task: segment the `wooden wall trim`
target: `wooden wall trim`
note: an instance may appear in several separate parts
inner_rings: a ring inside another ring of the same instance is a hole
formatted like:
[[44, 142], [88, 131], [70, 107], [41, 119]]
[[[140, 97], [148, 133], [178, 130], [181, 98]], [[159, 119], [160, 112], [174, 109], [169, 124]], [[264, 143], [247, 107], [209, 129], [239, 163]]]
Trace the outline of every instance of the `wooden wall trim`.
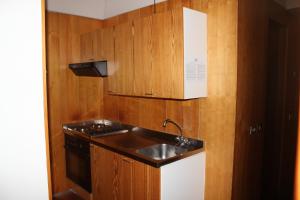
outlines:
[[48, 188], [49, 200], [52, 200], [52, 182], [51, 175], [52, 177], [51, 170], [50, 149], [49, 127], [48, 124], [48, 104], [47, 85], [47, 75], [46, 56], [46, 23], [45, 14], [46, 10], [45, 5], [45, 0], [41, 0], [42, 23], [42, 58], [43, 68], [43, 89], [44, 109], [44, 114], [45, 134], [46, 148], [47, 170]]
[[[299, 200], [300, 198], [300, 95], [299, 95], [299, 99], [298, 104], [299, 104], [298, 113], [298, 125], [297, 148], [296, 161], [295, 172], [295, 176], [294, 193], [294, 200]], [[300, 94], [300, 79], [299, 81], [299, 94]]]
[[[298, 119], [297, 123], [298, 122], [297, 126], [298, 126], [297, 142], [296, 159], [295, 174], [294, 181], [295, 179], [294, 186], [294, 200], [299, 200], [300, 198], [300, 79], [299, 75], [300, 63], [299, 53], [300, 47], [300, 41], [298, 37], [296, 43], [295, 39], [292, 41], [294, 45], [290, 45], [290, 52], [292, 59], [292, 65], [298, 66]], [[291, 20], [289, 24], [290, 26], [290, 34], [292, 31], [294, 36], [293, 38], [298, 36], [300, 32], [300, 8], [294, 8], [296, 9], [292, 9], [288, 10]]]
[[[298, 128], [297, 145], [296, 162], [295, 171], [295, 175], [294, 192], [294, 200], [299, 200], [300, 198], [300, 78], [299, 81], [299, 91], [298, 112]], [[299, 11], [299, 15], [300, 17], [300, 13]], [[300, 9], [299, 10], [300, 12]]]

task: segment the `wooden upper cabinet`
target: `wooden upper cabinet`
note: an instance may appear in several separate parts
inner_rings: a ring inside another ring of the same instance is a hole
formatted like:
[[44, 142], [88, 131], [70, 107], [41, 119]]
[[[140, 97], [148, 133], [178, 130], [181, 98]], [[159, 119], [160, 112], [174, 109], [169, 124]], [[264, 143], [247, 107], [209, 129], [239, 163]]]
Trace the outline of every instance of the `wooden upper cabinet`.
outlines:
[[[154, 97], [175, 98], [180, 98], [182, 95], [183, 87], [183, 80], [181, 76], [175, 77], [176, 74], [183, 75], [183, 63], [177, 63], [183, 55], [177, 54], [176, 56], [176, 52], [182, 52], [182, 46], [176, 44], [180, 40], [175, 40], [174, 36], [178, 34], [182, 35], [182, 30], [178, 33], [175, 32], [174, 20], [174, 16], [172, 11], [168, 11], [153, 15], [152, 38], [153, 52], [152, 50], [153, 61], [152, 68], [153, 78], [152, 82], [153, 82], [152, 88]], [[176, 50], [176, 47], [181, 49]]]
[[117, 89], [118, 80], [117, 80], [115, 75], [116, 71], [115, 60], [115, 44], [114, 31], [114, 27], [104, 27], [101, 32], [102, 38], [100, 47], [101, 51], [101, 57], [105, 60], [107, 60], [108, 70], [108, 78], [107, 76], [108, 84], [108, 92], [111, 93], [116, 93]]
[[203, 97], [207, 96], [207, 20], [206, 14], [187, 8], [178, 8], [176, 9], [158, 13], [129, 22], [120, 24], [115, 27], [115, 60], [114, 73], [108, 87], [116, 94], [135, 96], [140, 96], [160, 98], [187, 99]]
[[103, 51], [104, 53], [103, 44], [103, 29], [99, 29], [94, 32], [94, 53], [93, 51], [94, 59], [97, 60], [103, 60], [104, 58]]
[[94, 32], [90, 32], [84, 33], [80, 35], [80, 58], [81, 62], [83, 62], [95, 60], [97, 52], [97, 35], [95, 31]]
[[133, 95], [134, 93], [134, 77], [133, 54], [133, 29], [132, 22], [128, 22], [117, 25], [115, 28], [115, 63], [116, 71], [114, 75], [114, 80], [116, 85], [116, 89], [115, 93], [125, 95]]
[[177, 99], [187, 99], [203, 97], [207, 97], [207, 29], [206, 14], [187, 8], [179, 8], [153, 15], [152, 31], [152, 70], [152, 89], [153, 97], [157, 97]]
[[134, 30], [134, 56], [133, 54], [134, 60], [134, 78], [135, 76], [134, 83], [134, 95], [141, 96], [153, 96], [152, 87], [152, 58], [152, 16], [148, 16], [150, 17], [146, 17], [138, 19], [133, 22]]

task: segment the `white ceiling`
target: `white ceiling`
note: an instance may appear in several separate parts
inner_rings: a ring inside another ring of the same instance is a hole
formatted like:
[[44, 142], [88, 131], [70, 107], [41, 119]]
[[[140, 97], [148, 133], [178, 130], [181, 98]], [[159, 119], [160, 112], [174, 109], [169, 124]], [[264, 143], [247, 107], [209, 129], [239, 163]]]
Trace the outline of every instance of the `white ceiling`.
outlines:
[[[99, 19], [102, 19], [117, 15], [126, 12], [150, 5], [153, 4], [153, 0], [47, 0], [47, 10], [52, 11], [69, 14], [77, 15], [82, 16]], [[161, 2], [166, 0], [156, 0], [157, 3]]]
[[[77, 15], [82, 16], [99, 19], [103, 19], [120, 14], [126, 12], [143, 7], [153, 4], [153, 0], [47, 0], [47, 10], [52, 11], [69, 14]], [[295, 7], [300, 7], [300, 0], [274, 0], [282, 5], [288, 9], [297, 8]], [[156, 0], [157, 3], [161, 2], [166, 0]]]
[[51, 11], [63, 13], [77, 15], [82, 16], [99, 19], [103, 19], [104, 17], [105, 4], [105, 0], [46, 0], [47, 11]]

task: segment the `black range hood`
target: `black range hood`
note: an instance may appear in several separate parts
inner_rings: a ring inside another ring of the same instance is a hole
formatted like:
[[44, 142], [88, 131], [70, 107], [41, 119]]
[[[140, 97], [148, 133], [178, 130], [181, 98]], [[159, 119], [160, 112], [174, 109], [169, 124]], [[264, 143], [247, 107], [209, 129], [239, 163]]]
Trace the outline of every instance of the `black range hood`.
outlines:
[[73, 71], [75, 75], [79, 76], [98, 77], [106, 77], [107, 75], [107, 61], [95, 61], [91, 62], [79, 63], [73, 64], [69, 64], [69, 68]]

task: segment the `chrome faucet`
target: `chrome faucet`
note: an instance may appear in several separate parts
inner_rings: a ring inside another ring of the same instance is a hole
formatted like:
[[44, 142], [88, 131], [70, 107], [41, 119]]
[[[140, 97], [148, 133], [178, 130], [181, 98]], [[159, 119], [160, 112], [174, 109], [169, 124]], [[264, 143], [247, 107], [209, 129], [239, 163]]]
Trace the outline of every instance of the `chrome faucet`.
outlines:
[[170, 119], [167, 119], [163, 121], [163, 125], [161, 126], [166, 127], [167, 124], [170, 123], [171, 123], [177, 127], [179, 131], [180, 135], [181, 136], [176, 137], [177, 142], [181, 145], [185, 145], [188, 141], [188, 139], [183, 136], [183, 131], [181, 127], [182, 126], [180, 126], [175, 122]]

